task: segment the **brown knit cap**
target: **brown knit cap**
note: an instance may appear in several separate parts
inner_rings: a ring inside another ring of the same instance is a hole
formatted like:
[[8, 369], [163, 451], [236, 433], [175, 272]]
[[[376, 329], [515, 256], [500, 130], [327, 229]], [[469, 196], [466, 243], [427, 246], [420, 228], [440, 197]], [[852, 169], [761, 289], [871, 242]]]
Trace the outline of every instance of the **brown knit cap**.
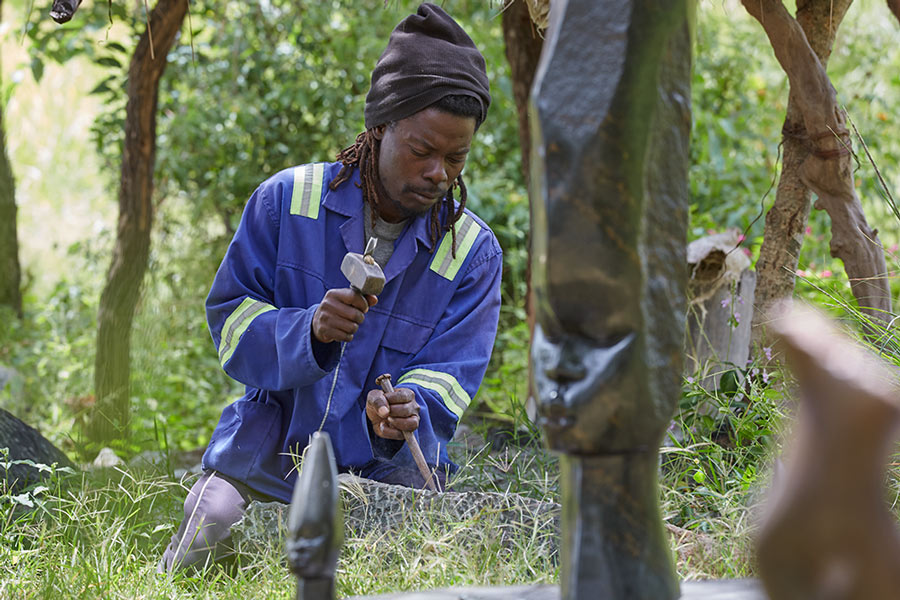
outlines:
[[365, 113], [365, 125], [367, 129], [393, 121], [404, 119], [428, 107], [447, 95], [466, 95], [478, 99], [482, 106], [481, 122], [486, 116], [491, 101], [485, 60], [465, 31], [441, 8], [431, 3], [422, 3], [415, 14], [407, 17], [396, 26], [372, 74], [371, 87], [366, 98]]

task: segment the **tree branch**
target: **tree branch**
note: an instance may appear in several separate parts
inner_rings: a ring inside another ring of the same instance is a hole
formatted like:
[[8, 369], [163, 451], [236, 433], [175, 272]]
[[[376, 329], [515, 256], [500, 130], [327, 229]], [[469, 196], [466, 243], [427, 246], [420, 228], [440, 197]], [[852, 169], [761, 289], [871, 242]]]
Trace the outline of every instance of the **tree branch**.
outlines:
[[888, 7], [900, 22], [900, 0], [887, 0]]
[[891, 304], [884, 256], [876, 231], [868, 226], [855, 190], [845, 113], [838, 105], [836, 93], [820, 60], [808, 42], [801, 26], [788, 12], [780, 0], [741, 0], [747, 11], [761, 24], [769, 39], [776, 57], [789, 79], [793, 99], [797, 102], [806, 131], [803, 138], [810, 152], [800, 167], [801, 180], [818, 196], [816, 207], [827, 211], [832, 221], [831, 254], [843, 261], [855, 296], [861, 308], [871, 315], [883, 320], [888, 320]]

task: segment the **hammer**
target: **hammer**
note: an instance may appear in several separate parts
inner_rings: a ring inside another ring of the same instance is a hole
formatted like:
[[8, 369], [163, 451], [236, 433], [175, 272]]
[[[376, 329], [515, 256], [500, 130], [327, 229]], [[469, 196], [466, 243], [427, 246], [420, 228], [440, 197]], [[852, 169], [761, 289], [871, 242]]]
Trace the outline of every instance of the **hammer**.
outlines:
[[[433, 491], [438, 491], [432, 479], [432, 474], [429, 469], [417, 440], [413, 432], [406, 431], [402, 431], [403, 435], [418, 468], [424, 479], [426, 486]], [[386, 394], [394, 391], [391, 381], [391, 374], [383, 374], [376, 378], [376, 384], [380, 385], [382, 389]]]
[[370, 238], [363, 255], [351, 251], [346, 254], [341, 265], [341, 270], [353, 289], [362, 295], [378, 295], [383, 290], [385, 283], [385, 277], [381, 268], [375, 261], [372, 255], [377, 243], [377, 238]]

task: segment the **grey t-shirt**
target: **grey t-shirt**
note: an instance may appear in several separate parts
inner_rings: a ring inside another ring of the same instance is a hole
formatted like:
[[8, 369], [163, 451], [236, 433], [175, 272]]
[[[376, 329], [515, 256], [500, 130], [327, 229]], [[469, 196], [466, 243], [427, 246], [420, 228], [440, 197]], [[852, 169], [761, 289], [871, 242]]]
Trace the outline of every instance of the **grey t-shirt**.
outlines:
[[374, 260], [384, 269], [394, 250], [394, 243], [399, 237], [407, 223], [407, 219], [398, 223], [390, 223], [382, 219], [376, 215], [374, 229], [372, 223], [372, 218], [371, 209], [368, 203], [364, 203], [364, 231], [365, 235], [364, 246], [372, 236], [379, 240], [373, 253]]

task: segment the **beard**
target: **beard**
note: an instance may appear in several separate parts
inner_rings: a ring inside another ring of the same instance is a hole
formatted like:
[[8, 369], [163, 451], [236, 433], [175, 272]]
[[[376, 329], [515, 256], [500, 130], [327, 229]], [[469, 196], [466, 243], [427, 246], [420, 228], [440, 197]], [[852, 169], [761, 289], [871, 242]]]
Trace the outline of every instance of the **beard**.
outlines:
[[[440, 202], [440, 198], [433, 205], [408, 205], [402, 203], [389, 194], [379, 178], [376, 183], [377, 197], [374, 203], [374, 209], [377, 215], [383, 218], [384, 212], [400, 216], [404, 220], [413, 219], [426, 214], [432, 210]], [[418, 191], [408, 186], [403, 186], [401, 193], [410, 193]]]

